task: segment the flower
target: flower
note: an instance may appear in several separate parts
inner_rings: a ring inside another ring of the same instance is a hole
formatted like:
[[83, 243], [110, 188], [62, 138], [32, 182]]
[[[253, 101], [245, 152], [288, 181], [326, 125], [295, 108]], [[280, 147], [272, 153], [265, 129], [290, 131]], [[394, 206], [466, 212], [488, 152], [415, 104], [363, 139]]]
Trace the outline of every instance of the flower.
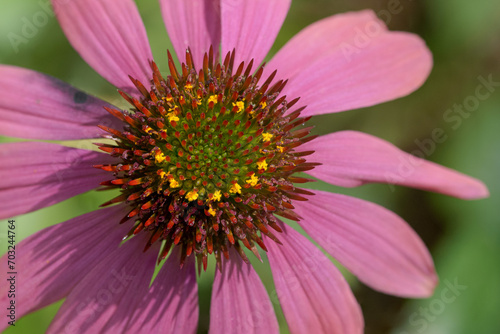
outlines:
[[[119, 89], [121, 96], [132, 106], [132, 112], [123, 111], [49, 76], [10, 66], [0, 66], [0, 134], [42, 140], [68, 140], [107, 137], [116, 143], [98, 145], [105, 154], [34, 141], [0, 145], [2, 186], [0, 193], [2, 218], [9, 217], [46, 207], [101, 185], [121, 192], [101, 209], [47, 228], [19, 243], [16, 264], [23, 269], [23, 280], [18, 282], [17, 317], [66, 298], [48, 332], [195, 333], [197, 327], [198, 309], [195, 261], [205, 269], [210, 258], [217, 263], [212, 297], [210, 333], [257, 332], [278, 333], [278, 326], [270, 297], [242, 250], [243, 245], [259, 257], [257, 245], [266, 251], [276, 286], [276, 293], [292, 333], [362, 333], [363, 319], [359, 307], [342, 275], [321, 251], [276, 216], [294, 219], [314, 240], [366, 284], [382, 292], [407, 297], [430, 296], [437, 281], [432, 260], [422, 241], [401, 218], [380, 206], [343, 195], [301, 189], [297, 185], [310, 181], [293, 173], [306, 172], [319, 179], [348, 188], [375, 181], [410, 186], [468, 199], [487, 197], [487, 189], [480, 181], [409, 155], [380, 139], [350, 130], [315, 138], [304, 124], [310, 116], [368, 106], [407, 95], [419, 87], [429, 75], [433, 60], [424, 43], [413, 34], [389, 32], [370, 11], [333, 16], [307, 27], [284, 46], [265, 67], [258, 67], [271, 47], [290, 6], [290, 0], [218, 1], [161, 1], [163, 16], [177, 55], [186, 55], [181, 71], [177, 70], [169, 53], [169, 76], [163, 76], [154, 62], [138, 11], [132, 0], [53, 0], [57, 17], [71, 44], [97, 72]], [[369, 27], [371, 33], [368, 43], [354, 49], [356, 35]], [[151, 284], [158, 256], [166, 261]], [[5, 306], [8, 288], [2, 284], [0, 298]]]

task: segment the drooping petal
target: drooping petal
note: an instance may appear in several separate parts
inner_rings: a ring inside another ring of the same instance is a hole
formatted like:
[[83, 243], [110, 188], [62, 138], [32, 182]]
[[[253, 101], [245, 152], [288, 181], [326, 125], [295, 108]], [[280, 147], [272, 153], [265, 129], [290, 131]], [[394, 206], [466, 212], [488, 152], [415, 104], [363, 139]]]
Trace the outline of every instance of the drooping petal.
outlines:
[[190, 48], [196, 68], [200, 69], [202, 67], [204, 54], [208, 52], [211, 45], [218, 53], [221, 37], [220, 0], [193, 0], [189, 1], [167, 0], [160, 0], [161, 8], [167, 31], [177, 54], [180, 60], [184, 61], [185, 51]]
[[114, 161], [109, 155], [97, 152], [66, 147], [57, 144], [25, 142], [0, 145], [0, 177], [2, 181], [0, 185], [0, 218], [8, 218], [49, 206], [84, 192], [97, 188], [101, 182], [110, 179], [110, 173], [91, 167], [96, 164], [104, 164]]
[[113, 107], [107, 103], [88, 95], [53, 77], [37, 72], [12, 66], [0, 65], [0, 135], [22, 138], [48, 140], [67, 140], [93, 138], [98, 138], [103, 132], [96, 126], [100, 124], [117, 129], [123, 128], [120, 121], [105, 111], [104, 107]]
[[93, 67], [98, 73], [115, 86], [130, 93], [136, 92], [130, 80], [129, 75], [139, 80], [147, 87], [152, 73], [148, 62], [153, 59], [146, 32], [134, 0], [75, 0], [67, 1], [51, 0], [58, 20], [67, 38], [75, 49], [89, 65]]
[[216, 272], [213, 286], [210, 315], [210, 326], [209, 333], [213, 334], [220, 333], [252, 333], [256, 334], [279, 333], [279, 328], [273, 307], [265, 288], [257, 274], [250, 264], [245, 264], [235, 250], [230, 250], [230, 259], [224, 262], [222, 273]]
[[[485, 185], [480, 181], [429, 161], [424, 160], [404, 152], [391, 144], [376, 137], [355, 131], [343, 131], [320, 137], [301, 146], [301, 149], [317, 151], [309, 159], [324, 164], [307, 173], [327, 182], [344, 187], [354, 187], [365, 183], [376, 182], [401, 185], [428, 190], [464, 199], [475, 199], [489, 196]], [[434, 143], [426, 143], [427, 149], [431, 149]]]
[[324, 19], [306, 28], [287, 43], [267, 65], [268, 71], [278, 69], [278, 77], [290, 80], [282, 93], [292, 98], [301, 97], [300, 103], [308, 106], [302, 115], [315, 115], [341, 111], [370, 106], [395, 99], [411, 93], [422, 85], [430, 73], [432, 66], [432, 57], [430, 51], [420, 37], [409, 33], [395, 32], [388, 32], [385, 26], [372, 12], [365, 12], [343, 14]]
[[170, 334], [181, 333], [192, 334], [196, 333], [198, 322], [198, 295], [194, 260], [193, 256], [189, 257], [182, 268], [179, 268], [179, 262], [180, 253], [177, 247], [173, 249], [171, 254], [155, 279], [151, 288], [139, 304], [129, 322], [127, 326], [128, 333], [161, 333]]
[[143, 297], [148, 293], [150, 281], [153, 275], [158, 250], [152, 249], [143, 253], [144, 246], [150, 236], [146, 233], [142, 233], [107, 254], [102, 254], [102, 259], [98, 264], [87, 267], [87, 273], [83, 278], [72, 290], [58, 312], [46, 333], [134, 333], [129, 331], [127, 325], [130, 318], [135, 311]]
[[299, 223], [308, 234], [330, 254], [354, 274], [363, 282], [373, 288], [382, 292], [403, 297], [427, 297], [431, 295], [437, 283], [437, 279], [432, 259], [425, 245], [408, 224], [395, 214], [388, 210], [373, 203], [343, 195], [319, 191], [312, 191], [317, 194], [307, 202], [294, 202], [295, 212], [303, 218]]
[[[16, 314], [18, 318], [51, 304], [67, 296], [78, 282], [87, 274], [89, 270], [98, 264], [106, 254], [118, 248], [122, 238], [130, 227], [125, 225], [118, 225], [119, 221], [127, 212], [123, 206], [114, 206], [89, 213], [47, 228], [18, 243], [16, 247], [16, 258], [15, 263], [18, 273], [18, 287], [16, 295]], [[4, 306], [8, 304], [8, 285], [1, 283], [0, 288], [0, 300]], [[7, 254], [0, 259], [2, 267], [7, 268]], [[0, 325], [0, 330], [4, 330], [8, 323], [3, 321]]]
[[361, 310], [351, 291], [349, 286], [339, 271], [325, 255], [307, 239], [291, 228], [283, 224], [283, 234], [279, 236], [283, 244], [282, 246], [270, 240], [266, 243], [268, 250], [268, 256], [276, 288], [277, 296], [280, 302], [290, 330], [292, 334], [307, 333], [320, 333], [331, 334], [340, 333], [359, 334], [363, 332], [364, 323]]
[[262, 62], [272, 46], [290, 8], [291, 0], [276, 0], [272, 1], [264, 0], [254, 0], [250, 1], [238, 0], [221, 0], [221, 7], [222, 33], [222, 55], [224, 56], [235, 48], [236, 52], [235, 59], [235, 64], [240, 64], [243, 60], [247, 65], [251, 59], [254, 59], [254, 64], [258, 65]]

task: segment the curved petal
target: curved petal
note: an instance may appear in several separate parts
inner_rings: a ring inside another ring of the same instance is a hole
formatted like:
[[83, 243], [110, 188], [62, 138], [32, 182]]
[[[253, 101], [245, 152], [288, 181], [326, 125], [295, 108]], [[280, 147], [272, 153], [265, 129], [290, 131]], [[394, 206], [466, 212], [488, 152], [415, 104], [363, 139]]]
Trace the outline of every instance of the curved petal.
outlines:
[[291, 0], [254, 0], [250, 1], [240, 0], [221, 0], [221, 7], [222, 33], [222, 55], [224, 57], [229, 52], [236, 48], [235, 60], [235, 64], [239, 64], [244, 61], [247, 65], [252, 58], [258, 66], [262, 62], [272, 46], [290, 8]]
[[[489, 196], [485, 185], [480, 181], [439, 165], [406, 153], [389, 143], [376, 137], [355, 131], [343, 131], [320, 137], [303, 145], [300, 149], [317, 151], [311, 156], [311, 161], [315, 160], [324, 164], [306, 173], [330, 183], [345, 187], [354, 187], [365, 183], [376, 182], [401, 185], [428, 190], [464, 199], [475, 199]], [[434, 150], [431, 146], [436, 144], [432, 143], [420, 143], [429, 147], [422, 150]], [[421, 151], [415, 152], [424, 155]]]
[[[114, 206], [89, 213], [47, 228], [35, 234], [20, 242], [16, 247], [16, 265], [19, 270], [18, 292], [16, 296], [17, 314], [18, 318], [51, 304], [67, 296], [75, 286], [89, 270], [102, 260], [102, 256], [118, 248], [123, 236], [128, 232], [129, 226], [117, 224], [128, 213], [123, 206]], [[1, 283], [0, 288], [0, 300], [3, 305], [7, 305], [8, 285]], [[0, 259], [1, 266], [7, 269], [7, 254]], [[7, 322], [1, 322], [0, 331], [7, 326]]]
[[141, 301], [136, 309], [134, 314], [130, 319], [127, 326], [127, 331], [131, 333], [160, 333], [171, 334], [180, 333], [195, 334], [198, 326], [198, 294], [194, 261], [193, 256], [189, 257], [180, 269], [180, 253], [176, 246], [155, 279], [151, 288]]
[[372, 12], [365, 12], [351, 13], [331, 17], [318, 22], [306, 28], [287, 43], [268, 64], [267, 68], [271, 70], [278, 69], [278, 76], [290, 80], [282, 93], [290, 97], [301, 97], [301, 103], [309, 107], [302, 113], [306, 116], [342, 111], [369, 106], [392, 100], [407, 95], [421, 86], [429, 75], [432, 67], [432, 55], [421, 38], [413, 34], [398, 32], [388, 32], [384, 24]]
[[129, 78], [129, 75], [139, 80], [147, 87], [153, 74], [148, 62], [153, 59], [146, 32], [134, 0], [75, 0], [67, 1], [51, 0], [58, 20], [67, 38], [75, 49], [89, 65], [93, 67], [98, 73], [115, 86], [130, 93], [137, 93]]
[[127, 327], [127, 321], [132, 315], [141, 300], [148, 292], [150, 282], [154, 272], [157, 253], [153, 248], [144, 254], [143, 249], [150, 236], [146, 233], [142, 233], [120, 247], [113, 250], [107, 254], [102, 254], [103, 258], [97, 265], [93, 265], [87, 268], [88, 273], [83, 278], [74, 288], [68, 296], [48, 329], [47, 333], [131, 333]]
[[25, 142], [0, 145], [0, 177], [2, 181], [0, 185], [0, 218], [6, 218], [33, 211], [59, 202], [98, 187], [100, 183], [111, 178], [110, 173], [91, 167], [96, 164], [105, 164], [114, 161], [109, 155], [97, 152], [66, 147], [56, 144]]
[[216, 270], [213, 288], [210, 315], [210, 326], [209, 333], [252, 333], [256, 334], [279, 333], [278, 323], [271, 303], [265, 288], [257, 274], [250, 264], [245, 264], [235, 250], [230, 250], [230, 259], [224, 261], [222, 274]]
[[167, 31], [180, 61], [183, 61], [186, 50], [190, 48], [196, 68], [202, 68], [204, 54], [208, 52], [211, 45], [218, 52], [221, 39], [220, 0], [193, 0], [189, 1], [167, 0], [160, 0], [161, 8]]
[[431, 295], [437, 283], [437, 278], [431, 256], [423, 242], [407, 223], [391, 211], [372, 203], [343, 195], [319, 191], [313, 191], [316, 195], [307, 202], [294, 202], [295, 212], [303, 218], [299, 223], [306, 232], [330, 254], [354, 274], [363, 282], [375, 289], [385, 293], [406, 297], [427, 297]]
[[114, 108], [109, 104], [74, 88], [67, 84], [53, 77], [37, 72], [12, 66], [0, 65], [0, 135], [22, 138], [48, 140], [67, 140], [93, 138], [99, 137], [103, 132], [96, 126], [100, 124], [117, 129], [123, 128], [122, 122], [105, 111], [104, 107]]
[[284, 245], [278, 244], [270, 240], [267, 244], [268, 250], [268, 256], [276, 288], [276, 292], [289, 326], [291, 333], [295, 334], [304, 333], [326, 333], [330, 334], [339, 333], [359, 334], [363, 332], [364, 323], [361, 310], [352, 293], [348, 284], [333, 263], [316, 247], [310, 241], [287, 225], [281, 224], [284, 233], [280, 239]]

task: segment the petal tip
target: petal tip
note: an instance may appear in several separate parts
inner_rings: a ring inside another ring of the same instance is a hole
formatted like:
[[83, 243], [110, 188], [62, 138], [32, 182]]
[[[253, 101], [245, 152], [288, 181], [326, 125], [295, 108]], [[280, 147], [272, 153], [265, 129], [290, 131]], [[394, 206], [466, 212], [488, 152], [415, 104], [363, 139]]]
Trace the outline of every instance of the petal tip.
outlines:
[[487, 187], [482, 181], [476, 180], [475, 185], [475, 186], [471, 188], [468, 199], [471, 200], [477, 200], [487, 198], [491, 195]]

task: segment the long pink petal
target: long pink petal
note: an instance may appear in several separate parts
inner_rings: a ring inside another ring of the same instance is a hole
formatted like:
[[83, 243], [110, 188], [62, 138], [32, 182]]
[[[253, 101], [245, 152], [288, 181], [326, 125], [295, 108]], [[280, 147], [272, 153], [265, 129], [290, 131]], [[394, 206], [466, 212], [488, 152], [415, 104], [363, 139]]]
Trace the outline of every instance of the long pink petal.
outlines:
[[208, 52], [211, 45], [218, 53], [221, 37], [220, 0], [192, 0], [188, 1], [168, 0], [160, 0], [161, 9], [167, 30], [176, 52], [180, 60], [184, 61], [186, 50], [190, 48], [196, 68], [202, 68], [204, 54]]
[[[314, 154], [310, 156], [311, 161], [316, 161], [324, 164], [307, 173], [313, 176], [336, 185], [347, 187], [354, 187], [365, 183], [376, 182], [401, 185], [433, 191], [464, 199], [475, 199], [489, 196], [485, 185], [480, 181], [442, 166], [403, 152], [391, 144], [376, 137], [355, 131], [343, 131], [320, 137], [302, 146], [303, 150], [316, 150]], [[436, 144], [427, 140], [424, 150], [434, 150]], [[423, 155], [422, 151], [418, 152]]]
[[292, 334], [307, 333], [322, 333], [327, 334], [344, 333], [354, 334], [363, 332], [364, 323], [361, 310], [352, 293], [348, 284], [335, 266], [322, 252], [303, 236], [288, 226], [281, 224], [284, 231], [279, 237], [283, 244], [282, 246], [269, 239], [267, 243], [268, 256], [276, 288], [275, 292], [270, 295], [279, 299], [290, 330]]
[[145, 29], [135, 3], [133, 0], [73, 0], [67, 1], [51, 0], [58, 20], [67, 38], [75, 49], [89, 65], [93, 67], [104, 78], [117, 87], [128, 92], [136, 92], [129, 78], [129, 75], [139, 80], [148, 88], [152, 72], [148, 62], [153, 59]]
[[295, 212], [304, 219], [299, 222], [303, 229], [330, 254], [354, 274], [363, 282], [375, 289], [389, 294], [407, 297], [427, 297], [431, 295], [437, 283], [437, 279], [432, 259], [425, 245], [408, 224], [395, 214], [384, 208], [366, 201], [342, 195], [319, 191], [313, 191], [317, 194], [307, 202], [294, 202]]
[[[16, 312], [18, 318], [51, 304], [67, 296], [79, 281], [110, 252], [118, 248], [122, 238], [130, 227], [118, 224], [121, 219], [127, 212], [123, 206], [116, 206], [89, 213], [47, 228], [16, 244], [16, 257], [15, 264], [18, 275], [16, 301]], [[8, 304], [8, 285], [2, 282], [0, 286], [0, 300], [3, 306]], [[7, 268], [7, 254], [0, 259], [0, 263], [3, 268]], [[1, 322], [0, 331], [6, 328], [8, 322]]]
[[224, 261], [222, 273], [216, 272], [213, 286], [210, 315], [210, 326], [209, 333], [213, 334], [222, 333], [252, 333], [256, 334], [279, 333], [278, 323], [271, 303], [265, 288], [257, 274], [250, 264], [245, 264], [235, 250], [230, 250], [230, 260]]
[[167, 334], [184, 333], [196, 333], [198, 322], [198, 315], [199, 311], [198, 302], [198, 295], [194, 259], [192, 256], [187, 259], [182, 269], [180, 267], [180, 253], [176, 247], [160, 271], [148, 293], [144, 295], [142, 300], [137, 307], [133, 315], [128, 322], [127, 329], [129, 333], [163, 333]]
[[255, 0], [249, 1], [221, 0], [221, 6], [222, 28], [222, 57], [234, 49], [236, 50], [235, 62], [236, 66], [243, 61], [247, 64], [253, 58], [254, 62], [257, 66], [262, 62], [272, 46], [290, 8], [291, 0]]
[[113, 161], [109, 155], [97, 152], [66, 147], [57, 144], [25, 142], [0, 145], [0, 181], [0, 218], [7, 218], [46, 207], [98, 187], [100, 183], [112, 178], [111, 173], [91, 167], [96, 164], [105, 164]]
[[143, 249], [149, 237], [148, 233], [142, 233], [120, 247], [101, 255], [102, 259], [99, 263], [88, 266], [87, 273], [71, 292], [61, 307], [46, 333], [138, 333], [129, 331], [127, 325], [128, 321], [144, 297], [148, 294], [149, 286], [154, 271], [157, 254], [157, 249], [151, 249], [144, 253]]
[[104, 132], [96, 126], [100, 124], [113, 128], [121, 129], [122, 123], [105, 111], [104, 107], [114, 107], [105, 102], [76, 89], [69, 85], [53, 77], [37, 72], [12, 66], [0, 65], [0, 134], [13, 137], [48, 140], [64, 140], [97, 138]]
[[388, 32], [385, 26], [372, 12], [365, 12], [343, 14], [325, 19], [306, 28], [286, 44], [267, 65], [268, 71], [278, 69], [278, 77], [290, 80], [282, 93], [291, 98], [301, 97], [300, 103], [308, 106], [303, 115], [314, 115], [342, 111], [374, 105], [404, 96], [414, 91], [424, 83], [432, 68], [432, 57], [430, 51], [420, 37], [412, 34], [399, 32]]

